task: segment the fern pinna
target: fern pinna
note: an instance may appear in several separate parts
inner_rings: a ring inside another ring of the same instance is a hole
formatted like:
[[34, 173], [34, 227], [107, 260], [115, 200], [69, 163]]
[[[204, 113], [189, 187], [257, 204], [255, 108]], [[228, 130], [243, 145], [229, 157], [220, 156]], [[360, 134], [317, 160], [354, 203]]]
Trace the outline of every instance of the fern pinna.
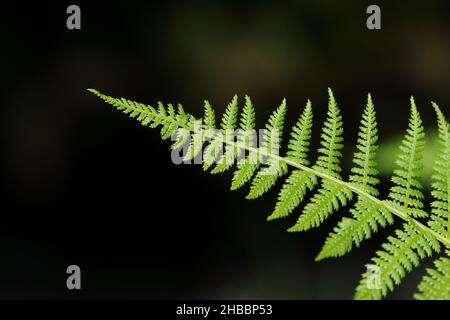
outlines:
[[188, 147], [183, 160], [190, 161], [202, 155], [203, 168], [214, 173], [224, 172], [236, 164], [231, 185], [232, 190], [240, 188], [251, 181], [248, 199], [258, 198], [274, 186], [279, 178], [287, 175], [269, 220], [287, 217], [300, 205], [307, 193], [317, 189], [309, 202], [302, 208], [296, 224], [287, 230], [295, 232], [308, 230], [319, 226], [331, 215], [353, 201], [348, 216], [343, 217], [327, 238], [316, 260], [341, 256], [349, 252], [382, 228], [393, 223], [395, 216], [403, 221], [403, 225], [392, 233], [368, 264], [356, 289], [355, 299], [381, 299], [394, 289], [413, 268], [417, 267], [424, 258], [437, 255], [434, 269], [429, 269], [418, 287], [417, 299], [450, 299], [450, 127], [438, 105], [433, 103], [437, 117], [440, 147], [439, 155], [435, 165], [431, 195], [434, 200], [428, 213], [423, 201], [424, 197], [420, 180], [425, 140], [425, 134], [419, 112], [412, 97], [409, 125], [401, 145], [392, 178], [392, 185], [387, 199], [379, 198], [376, 158], [378, 130], [374, 105], [369, 94], [362, 117], [353, 158], [353, 167], [347, 181], [342, 177], [343, 121], [339, 107], [330, 88], [327, 118], [323, 126], [317, 160], [312, 165], [308, 157], [313, 122], [312, 103], [308, 101], [299, 119], [292, 129], [285, 157], [279, 154], [287, 107], [285, 99], [268, 119], [260, 145], [255, 145], [255, 111], [250, 98], [246, 95], [243, 110], [239, 118], [238, 97], [233, 98], [221, 119], [220, 129], [216, 129], [215, 112], [206, 100], [204, 117], [198, 119], [184, 111], [182, 106], [164, 105], [159, 102], [157, 108], [121, 98], [109, 97], [93, 89], [88, 90], [146, 126], [154, 127], [161, 126], [162, 139], [174, 138], [173, 149]]

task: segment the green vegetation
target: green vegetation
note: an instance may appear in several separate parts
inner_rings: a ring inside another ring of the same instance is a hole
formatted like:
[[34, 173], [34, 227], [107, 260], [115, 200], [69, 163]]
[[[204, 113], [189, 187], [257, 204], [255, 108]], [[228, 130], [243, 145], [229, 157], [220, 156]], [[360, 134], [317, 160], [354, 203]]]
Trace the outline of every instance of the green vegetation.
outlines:
[[[291, 132], [286, 156], [279, 155], [287, 106], [285, 99], [269, 118], [264, 131], [264, 138], [259, 147], [251, 143], [255, 125], [255, 111], [249, 97], [245, 97], [245, 106], [238, 122], [238, 100], [235, 96], [224, 113], [219, 130], [215, 130], [215, 114], [209, 103], [205, 101], [205, 116], [200, 120], [186, 113], [180, 105], [176, 108], [169, 104], [165, 106], [159, 102], [157, 108], [121, 98], [117, 99], [104, 95], [93, 89], [88, 90], [146, 126], [155, 127], [160, 126], [163, 140], [175, 135], [174, 149], [189, 144], [185, 160], [193, 159], [203, 150], [203, 166], [205, 170], [212, 168], [212, 173], [224, 172], [237, 164], [232, 181], [231, 190], [241, 188], [251, 180], [250, 192], [246, 198], [255, 199], [274, 187], [279, 178], [288, 175], [282, 187], [274, 210], [267, 220], [287, 217], [298, 207], [307, 193], [317, 189], [303, 209], [295, 225], [289, 228], [289, 232], [304, 231], [320, 226], [328, 217], [353, 201], [349, 216], [343, 217], [327, 238], [316, 260], [341, 256], [356, 248], [380, 229], [393, 223], [396, 217], [404, 222], [385, 242], [369, 264], [379, 270], [378, 284], [374, 287], [369, 284], [373, 275], [369, 270], [363, 274], [355, 294], [355, 299], [381, 299], [394, 289], [414, 267], [418, 266], [425, 257], [436, 256], [435, 269], [428, 270], [418, 288], [419, 292], [414, 296], [419, 299], [450, 299], [450, 261], [448, 257], [450, 246], [450, 136], [449, 125], [436, 103], [432, 104], [438, 119], [438, 152], [431, 177], [431, 194], [433, 198], [430, 213], [426, 210], [421, 180], [424, 160], [425, 136], [421, 118], [413, 98], [411, 98], [411, 114], [408, 127], [400, 144], [391, 180], [392, 185], [387, 199], [379, 199], [376, 156], [378, 145], [378, 128], [374, 106], [370, 94], [362, 117], [353, 158], [353, 167], [347, 180], [343, 179], [341, 163], [343, 144], [343, 119], [333, 94], [330, 89], [327, 119], [322, 127], [321, 142], [316, 162], [312, 165], [308, 159], [313, 118], [310, 100]], [[240, 127], [235, 140], [234, 133], [238, 123]], [[267, 159], [263, 168], [263, 158]]]

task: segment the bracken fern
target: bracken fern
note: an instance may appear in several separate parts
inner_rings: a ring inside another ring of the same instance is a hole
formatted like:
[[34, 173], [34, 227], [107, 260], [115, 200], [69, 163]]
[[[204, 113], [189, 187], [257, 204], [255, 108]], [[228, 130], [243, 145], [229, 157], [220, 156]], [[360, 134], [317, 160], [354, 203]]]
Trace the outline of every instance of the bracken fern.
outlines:
[[[418, 266], [424, 258], [436, 255], [435, 269], [428, 269], [417, 289], [416, 299], [450, 299], [450, 127], [438, 105], [431, 103], [437, 115], [440, 148], [433, 174], [431, 211], [427, 214], [420, 178], [423, 165], [425, 135], [421, 118], [413, 98], [410, 102], [411, 114], [408, 127], [400, 148], [392, 178], [392, 185], [387, 199], [379, 198], [376, 157], [378, 137], [378, 127], [374, 105], [369, 94], [359, 128], [350, 176], [347, 180], [343, 179], [341, 162], [343, 146], [343, 119], [338, 105], [330, 88], [327, 118], [322, 128], [320, 147], [317, 160], [312, 166], [308, 158], [313, 122], [312, 103], [308, 100], [303, 112], [291, 131], [285, 157], [279, 155], [287, 107], [286, 100], [270, 115], [259, 146], [255, 145], [255, 110], [249, 97], [245, 95], [245, 103], [240, 118], [237, 95], [232, 99], [221, 119], [220, 130], [216, 129], [215, 112], [206, 100], [204, 117], [198, 119], [184, 111], [183, 106], [163, 105], [160, 101], [157, 108], [121, 98], [109, 97], [93, 89], [88, 90], [146, 126], [154, 127], [161, 126], [161, 135], [163, 139], [173, 138], [172, 149], [178, 149], [188, 146], [183, 161], [190, 161], [202, 155], [203, 168], [214, 173], [222, 173], [236, 165], [231, 184], [232, 191], [240, 188], [251, 181], [248, 199], [255, 199], [274, 187], [279, 178], [288, 175], [280, 191], [273, 212], [268, 216], [268, 220], [287, 217], [301, 204], [307, 194], [317, 188], [310, 200], [303, 208], [296, 223], [287, 230], [291, 232], [303, 231], [320, 226], [331, 215], [354, 200], [347, 216], [343, 217], [329, 234], [316, 260], [345, 255], [382, 228], [392, 224], [395, 217], [400, 218], [404, 223], [390, 235], [367, 267], [356, 290], [355, 299], [381, 299], [394, 289], [413, 268]], [[378, 271], [374, 286], [373, 270]], [[448, 249], [445, 253], [441, 253], [442, 248]]]

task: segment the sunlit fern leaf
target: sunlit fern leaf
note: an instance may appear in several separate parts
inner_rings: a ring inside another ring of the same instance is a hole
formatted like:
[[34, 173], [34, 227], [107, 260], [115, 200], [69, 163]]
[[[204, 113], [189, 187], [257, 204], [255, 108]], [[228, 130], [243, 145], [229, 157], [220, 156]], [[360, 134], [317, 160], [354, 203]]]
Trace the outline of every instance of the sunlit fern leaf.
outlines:
[[275, 185], [277, 179], [287, 172], [287, 167], [286, 163], [281, 161], [277, 158], [271, 158], [270, 155], [279, 155], [280, 145], [282, 138], [284, 119], [287, 108], [285, 99], [284, 98], [281, 104], [273, 113], [269, 118], [268, 123], [266, 124], [261, 145], [262, 152], [260, 156], [267, 157], [267, 166], [261, 169], [260, 170], [253, 179], [250, 191], [246, 198], [249, 199], [254, 199], [262, 195]]
[[[193, 117], [185, 113], [184, 109], [181, 104], [178, 104], [177, 114], [176, 116], [177, 122], [173, 122], [175, 126], [176, 124], [176, 128], [173, 134], [174, 142], [170, 148], [174, 150], [183, 147], [190, 137], [190, 132], [187, 128], [183, 127], [188, 125], [190, 119], [195, 120]], [[140, 117], [143, 118], [143, 114], [141, 113]]]
[[228, 105], [222, 117], [221, 124], [221, 128], [223, 131], [230, 130], [235, 130], [238, 119], [238, 99], [237, 95], [234, 95], [232, 100]]
[[305, 207], [296, 224], [288, 230], [289, 232], [305, 231], [318, 226], [324, 222], [329, 216], [329, 215], [348, 203], [352, 197], [352, 192], [344, 186], [328, 181], [323, 181], [321, 187]]
[[287, 158], [292, 160], [299, 164], [309, 166], [308, 155], [310, 143], [313, 120], [312, 105], [310, 100], [308, 100], [304, 110], [298, 121], [292, 129], [291, 133], [291, 137], [288, 144], [288, 150], [286, 154]]
[[169, 103], [167, 109], [167, 113], [168, 117], [162, 121], [163, 127], [162, 125], [161, 132], [161, 136], [163, 140], [170, 138], [175, 131], [178, 127], [178, 126], [177, 122], [172, 121], [171, 119], [176, 119], [176, 113], [175, 109], [172, 104]]
[[[319, 226], [332, 213], [352, 199], [352, 192], [343, 185], [329, 180], [323, 180], [319, 190], [305, 207], [296, 224], [288, 230], [289, 232], [304, 231]], [[343, 126], [341, 114], [331, 89], [329, 89], [328, 116], [323, 128], [321, 136], [321, 148], [319, 148], [319, 156], [314, 168], [340, 180], [340, 159], [342, 156], [341, 150], [343, 147]]]
[[[439, 148], [436, 163], [435, 161], [432, 189], [432, 195], [435, 199], [431, 204], [431, 215], [428, 224], [434, 231], [444, 236], [450, 237], [450, 131], [450, 127], [445, 117], [436, 103], [432, 103], [437, 115], [438, 121], [438, 132]], [[427, 269], [427, 275], [424, 276], [418, 287], [419, 292], [415, 296], [416, 299], [425, 300], [450, 300], [450, 260], [448, 256], [435, 259], [435, 269]], [[446, 255], [450, 254], [449, 250]]]
[[378, 136], [378, 131], [374, 106], [370, 94], [369, 94], [359, 130], [355, 153], [353, 159], [354, 166], [351, 170], [352, 173], [348, 179], [369, 194], [377, 197], [379, 193], [375, 186], [379, 183], [379, 179], [376, 176], [378, 172], [375, 161], [376, 155]]
[[[393, 291], [395, 286], [400, 284], [407, 273], [411, 271], [413, 267], [417, 267], [422, 259], [431, 256], [434, 251], [438, 252], [440, 248], [439, 242], [432, 236], [424, 231], [417, 228], [411, 223], [407, 222], [403, 224], [403, 229], [397, 229], [394, 236], [389, 236], [387, 242], [382, 245], [383, 250], [377, 251], [376, 256], [372, 259], [373, 265], [378, 270], [375, 274], [369, 271], [364, 273], [361, 281], [356, 290], [355, 299], [362, 300], [374, 299], [378, 300], [387, 295], [388, 291]], [[373, 277], [379, 277], [379, 278], [374, 281]]]
[[[150, 124], [151, 129], [152, 128], [155, 128], [159, 126], [160, 125], [164, 126], [164, 122], [167, 120], [171, 120], [170, 119], [166, 113], [166, 110], [162, 102], [160, 101], [156, 104], [158, 104], [158, 107], [157, 112], [152, 124]], [[132, 117], [134, 117], [135, 113], [137, 115], [139, 111], [140, 110], [137, 110], [129, 115]]]
[[[366, 282], [367, 272], [363, 277], [355, 295], [356, 299], [365, 298], [380, 298], [386, 295], [388, 290], [392, 291], [395, 285], [399, 284], [404, 277], [413, 267], [418, 265], [420, 258], [431, 255], [432, 249], [439, 251], [439, 244], [434, 243], [436, 240], [422, 230], [417, 230], [412, 223], [405, 223], [403, 230], [396, 230], [396, 237], [389, 236], [388, 241], [383, 244], [383, 250], [377, 252], [377, 257], [371, 259], [381, 272], [381, 289], [368, 289]], [[409, 127], [400, 147], [401, 152], [398, 158], [397, 164], [400, 168], [395, 170], [392, 180], [395, 184], [391, 189], [389, 202], [397, 209], [403, 209], [408, 216], [416, 217], [427, 215], [420, 209], [423, 208], [421, 186], [417, 179], [421, 175], [424, 141], [424, 133], [421, 120], [413, 98], [411, 98], [411, 115], [409, 123]]]
[[[224, 141], [230, 141], [234, 142], [236, 123], [237, 125], [238, 109], [238, 100], [236, 94], [223, 117], [222, 122], [222, 132], [224, 137]], [[234, 163], [237, 156], [237, 147], [235, 143], [231, 144], [226, 144], [224, 152], [217, 164], [211, 172], [212, 174], [221, 173], [229, 169]]]
[[[232, 188], [239, 188], [252, 178], [265, 156], [268, 167], [274, 175], [264, 175], [260, 170], [253, 180], [250, 194], [256, 197], [271, 188], [278, 177], [287, 171], [288, 165], [294, 169], [282, 189], [279, 197], [284, 199], [283, 208], [276, 211], [275, 217], [281, 217], [289, 214], [303, 197], [307, 189], [312, 189], [316, 181], [321, 180], [321, 187], [304, 208], [300, 223], [298, 230], [305, 230], [319, 225], [333, 212], [349, 201], [352, 193], [357, 193], [358, 199], [351, 211], [351, 217], [342, 219], [328, 238], [318, 258], [342, 255], [368, 238], [380, 227], [392, 222], [392, 217], [396, 216], [404, 221], [402, 228], [396, 230], [372, 260], [372, 266], [379, 269], [379, 283], [373, 283], [371, 272], [365, 272], [354, 296], [359, 299], [377, 299], [383, 297], [404, 279], [406, 274], [424, 258], [440, 250], [441, 244], [450, 249], [449, 224], [449, 197], [450, 175], [449, 126], [437, 105], [433, 105], [438, 115], [441, 147], [435, 169], [432, 210], [427, 226], [415, 218], [424, 217], [421, 188], [418, 179], [421, 173], [424, 137], [421, 120], [413, 100], [411, 100], [411, 117], [406, 135], [401, 145], [397, 163], [398, 169], [394, 171], [393, 183], [388, 200], [380, 199], [376, 188], [377, 182], [374, 155], [376, 147], [376, 130], [375, 113], [369, 98], [360, 129], [355, 156], [355, 166], [348, 182], [342, 179], [340, 162], [342, 146], [342, 118], [331, 91], [329, 101], [328, 116], [323, 128], [318, 160], [314, 166], [310, 166], [307, 159], [310, 134], [311, 110], [307, 107], [292, 133], [286, 157], [278, 154], [286, 109], [285, 100], [269, 119], [262, 144], [250, 146], [248, 136], [238, 133], [237, 141], [224, 139], [224, 128], [235, 129], [237, 118], [237, 100], [233, 99], [224, 115], [220, 132], [215, 131], [215, 121], [214, 112], [209, 104], [205, 104], [205, 116], [200, 121], [188, 114], [179, 106], [176, 113], [174, 106], [158, 103], [158, 109], [122, 98], [113, 98], [91, 89], [89, 91], [148, 127], [162, 126], [162, 134], [165, 138], [176, 128], [186, 128], [193, 136], [198, 131], [203, 135], [199, 139], [206, 147], [203, 158], [205, 168], [209, 167], [217, 160], [224, 145], [235, 147], [239, 154], [249, 152], [237, 163], [238, 170], [234, 173]], [[423, 298], [430, 294], [436, 297], [430, 288], [439, 286], [439, 292], [448, 292], [449, 285], [441, 283], [447, 281], [447, 271], [437, 270], [424, 280], [417, 298]], [[240, 123], [241, 129], [253, 128], [255, 116], [251, 100], [247, 97]], [[257, 162], [245, 162], [251, 155], [256, 156]], [[175, 143], [181, 145], [184, 139], [176, 136]], [[367, 284], [379, 284], [374, 287]]]
[[215, 129], [216, 127], [215, 112], [212, 108], [208, 100], [205, 100], [204, 103], [204, 115], [203, 119], [204, 129], [206, 130]]
[[331, 89], [328, 89], [329, 98], [328, 107], [327, 118], [322, 129], [320, 147], [318, 151], [320, 154], [314, 167], [316, 169], [336, 178], [340, 178], [341, 167], [340, 164], [340, 160], [342, 156], [343, 140], [343, 127], [342, 116]]
[[377, 232], [380, 226], [384, 227], [389, 224], [393, 224], [393, 215], [382, 206], [374, 204], [363, 197], [360, 197], [354, 207], [350, 211], [352, 215], [352, 218], [344, 217], [328, 236], [320, 252], [316, 258], [316, 262], [325, 258], [342, 256], [349, 252], [353, 249], [353, 245], [359, 247], [362, 241], [369, 239], [373, 233]]
[[306, 194], [308, 190], [312, 190], [317, 182], [317, 178], [313, 175], [309, 173], [299, 170], [294, 170], [291, 174], [287, 179], [282, 189], [279, 194], [277, 203], [274, 211], [268, 218], [268, 220], [271, 220], [288, 216], [301, 202]]
[[[204, 117], [198, 120], [191, 116], [188, 123], [188, 127], [192, 128], [193, 133], [190, 136], [190, 143], [183, 161], [189, 161], [193, 159], [202, 151], [205, 141], [205, 133], [214, 133], [215, 127], [215, 113], [206, 99], [204, 102]], [[182, 130], [186, 128], [181, 128]], [[202, 129], [203, 127], [204, 131]]]
[[[188, 125], [192, 130], [192, 134], [190, 134], [190, 139], [188, 148], [184, 157], [183, 161], [187, 162], [195, 158], [199, 155], [203, 148], [205, 143], [206, 134], [215, 134], [215, 113], [210, 104], [206, 99], [204, 102], [204, 114], [203, 118], [198, 120], [191, 116], [189, 120]], [[186, 130], [186, 128], [180, 128], [181, 131]]]
[[[300, 203], [303, 199], [307, 191], [313, 189], [317, 182], [317, 178], [311, 174], [301, 170], [294, 170], [286, 180], [278, 196], [278, 201], [276, 204], [274, 211], [267, 219], [270, 220], [288, 216]], [[291, 131], [291, 138], [288, 145], [287, 157], [299, 164], [309, 166], [308, 155], [311, 136], [312, 120], [313, 116], [312, 111], [311, 102], [308, 100], [304, 111], [296, 124]]]
[[202, 127], [202, 119], [198, 120], [194, 119], [192, 119], [189, 124], [192, 126], [193, 130], [187, 151], [183, 159], [183, 161], [187, 162], [195, 158], [201, 153], [204, 143], [204, 134], [202, 130], [200, 130]]
[[435, 199], [431, 204], [432, 209], [431, 210], [432, 214], [428, 224], [432, 229], [441, 234], [450, 238], [450, 130], [449, 125], [443, 114], [437, 104], [433, 103], [433, 106], [437, 114], [438, 122], [438, 129], [439, 149], [436, 162], [435, 163], [432, 187], [433, 188], [432, 195]]
[[[203, 158], [203, 166], [204, 170], [209, 169], [219, 158], [219, 162], [224, 156], [220, 153], [223, 153], [223, 143], [230, 138], [230, 133], [234, 132], [237, 120], [238, 110], [238, 106], [237, 95], [235, 95], [232, 100], [228, 105], [222, 117], [221, 126], [221, 130], [216, 132], [211, 138], [211, 143], [205, 148]], [[225, 154], [232, 152], [234, 153], [231, 147], [231, 151], [227, 144], [225, 147]], [[227, 166], [227, 162], [225, 160], [223, 165]], [[229, 158], [229, 155], [225, 155], [225, 158]]]
[[[387, 223], [392, 223], [393, 219], [391, 214], [381, 206], [373, 203], [360, 195], [356, 204], [350, 211], [352, 218], [344, 217], [328, 236], [323, 247], [315, 260], [321, 260], [328, 257], [334, 257], [341, 256], [352, 250], [354, 244], [358, 247], [362, 241], [371, 237], [372, 233], [377, 231], [380, 225], [384, 227]], [[356, 148], [353, 159], [354, 166], [351, 170], [352, 174], [349, 179], [353, 183], [370, 195], [377, 196], [379, 191], [375, 188], [379, 181], [376, 176], [378, 173], [375, 160], [377, 147], [378, 133], [375, 109], [370, 94], [369, 94], [359, 130]]]
[[135, 118], [139, 121], [144, 125], [147, 125], [155, 119], [157, 112], [152, 106], [147, 106], [143, 104], [122, 98], [115, 98], [105, 95], [94, 89], [89, 89], [87, 90], [100, 98], [106, 102], [112, 105], [124, 113], [130, 115], [130, 117]]
[[238, 147], [240, 153], [239, 156], [243, 157], [246, 151], [250, 148], [257, 148], [256, 141], [255, 120], [255, 111], [252, 103], [250, 97], [245, 96], [245, 104], [242, 113], [240, 121], [240, 127], [237, 131], [237, 140], [239, 144]]
[[435, 268], [427, 268], [427, 275], [424, 276], [418, 287], [419, 293], [415, 294], [414, 297], [419, 300], [450, 300], [450, 252], [447, 252], [447, 255], [435, 260], [434, 263]]
[[182, 128], [178, 128], [174, 134], [175, 136], [175, 140], [171, 147], [173, 150], [183, 147], [185, 143], [189, 140], [190, 136], [190, 132], [188, 129]]
[[422, 186], [418, 179], [422, 175], [423, 162], [422, 164], [425, 141], [425, 135], [420, 116], [413, 98], [411, 96], [411, 117], [409, 123], [409, 127], [400, 147], [400, 153], [396, 162], [398, 169], [394, 169], [394, 174], [391, 180], [395, 185], [391, 187], [389, 197], [393, 205], [406, 211], [411, 217], [426, 217], [427, 215], [423, 210], [423, 195], [420, 190]]
[[[250, 97], [245, 96], [245, 103], [241, 117], [240, 124], [240, 129], [238, 132], [238, 140], [241, 146], [238, 155], [240, 158], [237, 165], [237, 168], [233, 174], [231, 190], [235, 190], [243, 186], [249, 181], [260, 166], [260, 162], [258, 158], [258, 154], [256, 151], [256, 141], [257, 137], [255, 129], [255, 111], [252, 103]], [[249, 154], [247, 156], [246, 154], [247, 149]]]

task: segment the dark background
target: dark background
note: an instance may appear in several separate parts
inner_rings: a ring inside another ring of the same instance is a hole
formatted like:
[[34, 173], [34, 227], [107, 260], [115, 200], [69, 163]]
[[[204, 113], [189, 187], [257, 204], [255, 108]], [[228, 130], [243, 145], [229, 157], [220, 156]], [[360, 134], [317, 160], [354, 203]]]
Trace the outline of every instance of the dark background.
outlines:
[[[257, 111], [257, 124], [261, 128], [269, 114], [285, 96], [288, 102], [288, 123], [292, 125], [308, 98], [313, 100], [315, 114], [314, 151], [326, 110], [327, 86], [331, 86], [344, 114], [347, 169], [366, 95], [371, 92], [377, 107], [381, 141], [401, 132], [407, 127], [410, 94], [414, 94], [427, 128], [434, 127], [434, 116], [428, 101], [436, 100], [447, 114], [450, 101], [450, 2], [437, 1], [377, 1], [382, 10], [382, 31], [369, 31], [366, 27], [366, 1], [214, 1], [122, 2], [118, 3], [74, 1], [82, 8], [82, 29], [70, 31], [65, 27], [69, 2], [11, 5], [2, 4], [1, 27], [1, 143], [0, 298], [229, 298], [350, 299], [367, 262], [386, 236], [385, 231], [347, 256], [317, 263], [313, 261], [328, 233], [346, 210], [334, 215], [320, 228], [307, 233], [291, 234], [284, 231], [297, 219], [300, 207], [291, 218], [269, 223], [265, 221], [273, 208], [279, 186], [260, 199], [251, 202], [244, 199], [247, 190], [229, 192], [231, 172], [219, 177], [207, 174], [198, 166], [171, 164], [169, 143], [160, 141], [159, 132], [142, 127], [85, 91], [92, 87], [114, 96], [121, 96], [151, 104], [157, 101], [182, 102], [188, 112], [201, 116], [203, 99], [209, 99], [219, 115], [234, 94], [251, 96]], [[424, 265], [411, 274], [390, 298], [410, 298], [424, 270]], [[82, 291], [72, 292], [66, 289], [66, 266], [76, 264], [82, 268]], [[383, 197], [387, 194], [389, 183], [387, 178], [382, 181]]]

